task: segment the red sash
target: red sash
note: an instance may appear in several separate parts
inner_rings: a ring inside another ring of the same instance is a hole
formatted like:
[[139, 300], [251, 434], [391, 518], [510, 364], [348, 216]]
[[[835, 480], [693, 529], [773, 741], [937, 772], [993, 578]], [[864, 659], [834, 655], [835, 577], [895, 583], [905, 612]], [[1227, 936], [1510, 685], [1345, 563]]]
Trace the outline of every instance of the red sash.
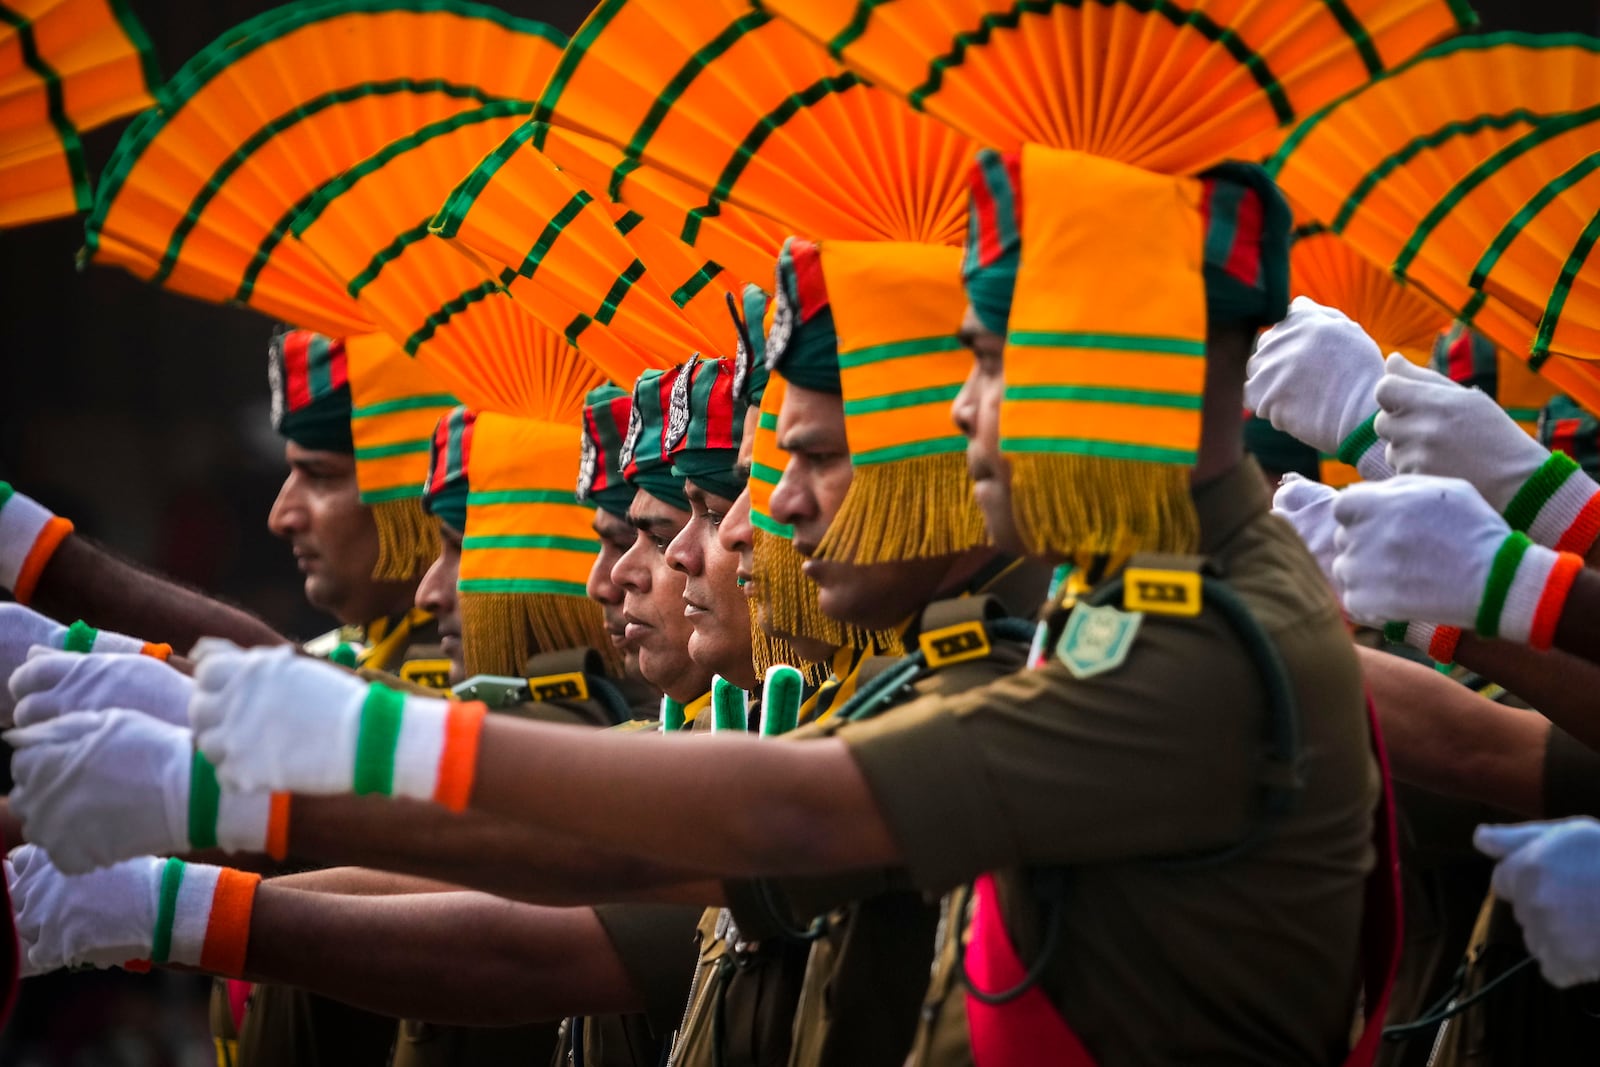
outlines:
[[[1375, 1060], [1401, 951], [1401, 887], [1389, 765], [1370, 697], [1367, 706], [1373, 751], [1381, 772], [1382, 790], [1373, 828], [1376, 862], [1367, 880], [1362, 933], [1361, 975], [1364, 993], [1364, 1029], [1344, 1062], [1344, 1067], [1370, 1067]], [[970, 1043], [975, 1067], [1097, 1067], [1093, 1058], [1038, 984], [1003, 1005], [990, 1005], [967, 993], [966, 1004]], [[1014, 988], [1027, 972], [1003, 923], [993, 876], [985, 874], [975, 882], [971, 938], [965, 955], [969, 979], [987, 993]]]
[[242, 1037], [242, 1026], [249, 996], [253, 990], [253, 983], [234, 979], [226, 979], [226, 989], [229, 1012], [234, 1026], [236, 1037]]

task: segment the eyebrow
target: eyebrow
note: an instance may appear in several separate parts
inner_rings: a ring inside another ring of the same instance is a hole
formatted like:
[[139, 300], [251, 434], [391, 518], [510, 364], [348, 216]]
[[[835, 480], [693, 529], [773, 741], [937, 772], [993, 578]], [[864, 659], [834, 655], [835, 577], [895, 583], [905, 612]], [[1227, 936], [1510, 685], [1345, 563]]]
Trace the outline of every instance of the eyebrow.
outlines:
[[820, 449], [828, 451], [843, 451], [847, 448], [842, 441], [836, 444], [827, 441], [825, 437], [815, 432], [809, 433], [802, 431], [793, 434], [777, 442], [777, 447], [782, 451], [791, 453], [800, 452], [808, 452]]
[[636, 529], [649, 533], [659, 528], [675, 529], [678, 525], [675, 520], [662, 516], [653, 516], [635, 517], [630, 515], [628, 519], [629, 524]]

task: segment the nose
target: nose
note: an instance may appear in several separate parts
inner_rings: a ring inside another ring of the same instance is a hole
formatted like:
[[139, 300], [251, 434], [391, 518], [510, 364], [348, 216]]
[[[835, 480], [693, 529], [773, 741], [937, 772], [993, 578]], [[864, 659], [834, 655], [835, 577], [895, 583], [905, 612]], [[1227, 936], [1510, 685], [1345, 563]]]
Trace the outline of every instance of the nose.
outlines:
[[442, 554], [428, 568], [418, 586], [414, 600], [416, 607], [429, 612], [436, 617], [454, 614], [456, 597], [455, 581], [450, 574]]
[[651, 586], [651, 569], [644, 559], [645, 541], [644, 537], [639, 537], [635, 542], [616, 562], [611, 571], [611, 582], [625, 593], [649, 594]]
[[723, 550], [730, 553], [741, 553], [749, 551], [752, 546], [752, 528], [750, 520], [750, 497], [748, 486], [737, 498], [718, 528], [718, 543]]
[[669, 544], [665, 554], [666, 561], [672, 569], [688, 576], [698, 576], [704, 572], [703, 555], [700, 544], [701, 530], [704, 524], [702, 516], [696, 516], [680, 530]]
[[977, 366], [975, 362], [952, 405], [952, 420], [961, 433], [970, 440], [975, 436], [977, 401]]
[[813, 517], [817, 512], [815, 498], [798, 469], [799, 463], [792, 459], [786, 466], [772, 495], [770, 504], [773, 520], [782, 524], [793, 525]]
[[267, 522], [270, 532], [281, 539], [290, 539], [297, 533], [303, 531], [307, 525], [304, 506], [299, 497], [298, 474], [292, 470], [285, 479], [269, 512]]
[[623, 593], [613, 580], [613, 568], [620, 558], [616, 552], [605, 544], [594, 560], [586, 584], [586, 593], [589, 599], [606, 606], [618, 606], [622, 603]]

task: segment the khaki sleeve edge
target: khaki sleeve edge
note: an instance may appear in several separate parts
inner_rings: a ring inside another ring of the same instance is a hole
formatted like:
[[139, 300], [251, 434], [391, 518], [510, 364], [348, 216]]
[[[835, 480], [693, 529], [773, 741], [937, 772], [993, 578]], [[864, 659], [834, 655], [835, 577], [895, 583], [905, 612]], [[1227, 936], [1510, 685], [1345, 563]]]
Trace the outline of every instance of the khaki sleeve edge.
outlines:
[[638, 994], [644, 1001], [644, 1013], [654, 1034], [667, 1034], [679, 1023], [697, 960], [696, 927], [704, 909], [683, 905], [617, 904], [597, 906], [593, 909]]

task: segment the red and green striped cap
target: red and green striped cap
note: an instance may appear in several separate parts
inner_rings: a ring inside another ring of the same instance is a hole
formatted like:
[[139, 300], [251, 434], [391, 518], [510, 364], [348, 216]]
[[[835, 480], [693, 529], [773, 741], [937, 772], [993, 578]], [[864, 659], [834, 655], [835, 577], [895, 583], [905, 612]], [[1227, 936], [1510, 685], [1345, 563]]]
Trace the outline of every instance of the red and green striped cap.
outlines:
[[987, 329], [1002, 336], [1006, 331], [1021, 252], [1022, 186], [1020, 172], [1020, 153], [1003, 154], [991, 149], [980, 150], [969, 177], [968, 237], [963, 262], [963, 279], [974, 314]]
[[615, 385], [605, 384], [592, 390], [587, 394], [582, 415], [582, 448], [577, 496], [580, 501], [590, 503], [612, 514], [625, 518], [635, 493], [634, 487], [625, 481], [620, 460], [622, 447], [629, 424], [632, 402], [630, 394]]
[[1492, 398], [1498, 397], [1498, 353], [1494, 343], [1458, 320], [1436, 338], [1433, 348], [1432, 358], [1434, 369], [1457, 383], [1469, 388], [1478, 388]]
[[305, 330], [291, 329], [278, 332], [270, 341], [268, 370], [273, 430], [301, 447], [313, 450], [354, 454], [354, 446], [350, 422], [352, 409], [345, 341]]
[[748, 283], [743, 287], [736, 325], [738, 334], [733, 386], [735, 397], [746, 407], [759, 407], [770, 375], [766, 357], [766, 320], [771, 301], [769, 294], [753, 283]]
[[1600, 422], [1595, 415], [1566, 395], [1557, 395], [1551, 399], [1540, 413], [1538, 424], [1538, 441], [1553, 452], [1560, 452], [1570, 457], [1592, 478], [1600, 479]]
[[673, 461], [673, 472], [710, 494], [732, 502], [743, 491], [746, 479], [738, 473], [738, 456], [745, 406], [734, 394], [735, 364], [732, 360], [695, 358], [680, 369], [679, 381], [689, 381], [689, 388], [673, 390], [666, 432], [666, 445]]
[[674, 474], [666, 440], [668, 414], [672, 408], [672, 393], [676, 389], [688, 390], [689, 378], [681, 374], [683, 366], [663, 370], [650, 369], [643, 372], [635, 383], [628, 427], [619, 456], [619, 461], [624, 478], [628, 484], [684, 511], [689, 511], [689, 503], [683, 491], [684, 478]]
[[766, 344], [766, 365], [795, 386], [836, 395], [841, 394], [835, 325], [822, 269], [819, 247], [815, 242], [797, 237], [787, 238], [777, 260], [773, 320]]
[[[1230, 161], [1200, 174], [1204, 233], [1204, 273], [1209, 318], [1261, 327], [1278, 321], [1287, 313], [1292, 216], [1286, 200], [1263, 167]], [[969, 228], [962, 275], [973, 312], [988, 330], [1005, 334], [1020, 260], [1022, 227], [1021, 154], [981, 150], [970, 174]]]
[[435, 516], [457, 533], [465, 535], [467, 525], [467, 506], [469, 494], [469, 463], [476, 413], [460, 404], [438, 420], [430, 449], [429, 472], [423, 488], [422, 499], [424, 510]]

